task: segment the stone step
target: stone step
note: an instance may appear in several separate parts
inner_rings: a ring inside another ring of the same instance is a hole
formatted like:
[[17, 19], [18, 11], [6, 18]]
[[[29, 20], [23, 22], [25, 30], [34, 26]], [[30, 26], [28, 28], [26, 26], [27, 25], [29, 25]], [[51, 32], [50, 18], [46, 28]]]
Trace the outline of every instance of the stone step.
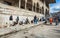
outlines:
[[6, 34], [12, 33], [13, 32], [22, 30], [32, 27], [36, 26], [41, 24], [42, 22], [37, 24], [33, 24], [21, 25], [12, 26], [7, 28], [1, 28], [0, 31], [0, 36], [2, 36]]

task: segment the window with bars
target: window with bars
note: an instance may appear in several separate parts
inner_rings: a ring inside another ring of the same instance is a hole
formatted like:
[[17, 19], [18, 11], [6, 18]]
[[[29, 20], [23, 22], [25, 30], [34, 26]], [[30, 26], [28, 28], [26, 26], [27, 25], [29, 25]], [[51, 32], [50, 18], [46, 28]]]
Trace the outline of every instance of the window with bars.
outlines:
[[49, 12], [46, 8], [46, 14], [44, 15], [48, 15], [49, 13]]
[[41, 9], [39, 9], [39, 13], [41, 13]]
[[32, 11], [32, 5], [28, 3], [27, 4], [27, 9], [30, 11]]
[[21, 8], [25, 9], [25, 0], [21, 0]]
[[34, 2], [33, 10], [35, 13], [35, 4]]
[[32, 0], [27, 0], [26, 7], [29, 11], [32, 11]]
[[40, 13], [39, 12], [39, 3], [37, 3], [36, 12]]
[[44, 7], [42, 7], [42, 14], [44, 14]]
[[7, 1], [4, 1], [4, 4], [11, 5], [12, 5], [12, 3]]

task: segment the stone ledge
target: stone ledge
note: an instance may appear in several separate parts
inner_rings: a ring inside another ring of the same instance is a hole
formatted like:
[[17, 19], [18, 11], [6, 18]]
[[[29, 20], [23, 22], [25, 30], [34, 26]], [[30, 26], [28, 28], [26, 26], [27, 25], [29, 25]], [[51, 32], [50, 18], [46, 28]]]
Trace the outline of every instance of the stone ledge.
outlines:
[[28, 24], [23, 26], [21, 25], [22, 26], [18, 25], [7, 28], [4, 28], [0, 29], [0, 36], [9, 35], [7, 34], [12, 34], [12, 33], [24, 30], [35, 27], [41, 24], [42, 23], [37, 23], [39, 24]]

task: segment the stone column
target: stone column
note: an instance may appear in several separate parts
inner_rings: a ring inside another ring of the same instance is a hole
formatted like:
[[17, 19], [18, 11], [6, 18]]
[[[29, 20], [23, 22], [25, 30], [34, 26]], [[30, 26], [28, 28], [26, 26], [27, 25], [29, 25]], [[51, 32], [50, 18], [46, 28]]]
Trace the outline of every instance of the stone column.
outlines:
[[26, 6], [27, 0], [25, 0], [25, 9], [27, 9]]
[[21, 0], [19, 0], [19, 7], [20, 9], [21, 1]]
[[45, 16], [45, 0], [44, 2], [44, 18]]
[[32, 11], [35, 11], [33, 10], [34, 2], [32, 2]]
[[37, 5], [35, 2], [35, 13], [37, 10], [36, 9]]
[[40, 9], [41, 9], [39, 5], [39, 14], [41, 12]]

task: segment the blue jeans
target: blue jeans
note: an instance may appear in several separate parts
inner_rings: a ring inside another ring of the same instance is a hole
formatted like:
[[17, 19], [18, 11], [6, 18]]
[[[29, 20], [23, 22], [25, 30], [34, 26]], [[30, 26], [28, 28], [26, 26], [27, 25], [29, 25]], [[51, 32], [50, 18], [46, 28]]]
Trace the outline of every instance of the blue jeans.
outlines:
[[37, 20], [34, 20], [34, 24], [37, 24]]
[[58, 24], [58, 22], [56, 22], [56, 27]]

